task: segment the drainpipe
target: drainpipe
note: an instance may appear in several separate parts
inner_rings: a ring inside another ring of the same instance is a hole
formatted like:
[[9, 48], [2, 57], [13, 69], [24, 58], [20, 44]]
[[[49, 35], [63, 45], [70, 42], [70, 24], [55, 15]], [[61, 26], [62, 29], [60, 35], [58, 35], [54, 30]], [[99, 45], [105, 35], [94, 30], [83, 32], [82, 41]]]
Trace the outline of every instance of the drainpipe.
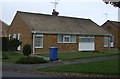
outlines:
[[32, 33], [33, 41], [31, 42], [33, 42], [32, 46], [33, 44], [32, 48], [33, 46], [32, 50], [33, 49], [32, 51], [34, 55], [35, 53], [35, 33], [34, 29], [32, 29]]
[[111, 35], [109, 35], [108, 37], [108, 41], [109, 45], [108, 43], [109, 47], [109, 51], [110, 50], [111, 44], [110, 43], [110, 39]]

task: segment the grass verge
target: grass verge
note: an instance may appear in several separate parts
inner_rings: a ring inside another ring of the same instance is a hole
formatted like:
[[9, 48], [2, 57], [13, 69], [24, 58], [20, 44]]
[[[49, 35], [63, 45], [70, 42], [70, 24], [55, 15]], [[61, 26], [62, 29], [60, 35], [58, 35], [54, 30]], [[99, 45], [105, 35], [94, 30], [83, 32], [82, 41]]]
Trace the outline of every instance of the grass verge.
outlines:
[[[116, 50], [112, 50], [110, 51], [106, 51], [97, 53], [95, 52], [77, 52], [63, 53], [58, 53], [58, 59], [61, 60], [67, 60], [80, 58], [84, 58], [93, 57], [106, 56], [117, 54], [118, 54], [118, 51]], [[38, 56], [42, 56], [49, 57], [49, 53], [44, 53], [46, 54], [37, 54]], [[119, 52], [120, 52], [120, 51], [119, 50]]]
[[14, 52], [2, 52], [2, 54], [3, 54], [8, 58], [6, 59], [2, 59], [3, 62], [13, 62], [14, 63], [22, 57], [26, 57], [22, 54], [21, 54]]
[[66, 72], [81, 73], [90, 73], [103, 74], [112, 75], [116, 75], [120, 74], [118, 71], [118, 61], [120, 61], [120, 59], [115, 58], [113, 59], [106, 60], [102, 61], [104, 60], [95, 62], [80, 63], [75, 64], [63, 65], [51, 67], [43, 68], [39, 68], [37, 69], [41, 71], [52, 72]]

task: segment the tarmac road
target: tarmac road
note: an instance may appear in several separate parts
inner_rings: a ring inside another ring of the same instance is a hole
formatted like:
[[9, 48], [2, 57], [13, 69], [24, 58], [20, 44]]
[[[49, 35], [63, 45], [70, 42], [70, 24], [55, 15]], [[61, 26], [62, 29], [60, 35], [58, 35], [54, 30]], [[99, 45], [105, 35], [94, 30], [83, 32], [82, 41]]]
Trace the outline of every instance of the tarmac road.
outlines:
[[35, 74], [29, 73], [17, 72], [9, 71], [6, 71], [2, 72], [2, 77], [50, 77], [48, 75], [42, 74]]

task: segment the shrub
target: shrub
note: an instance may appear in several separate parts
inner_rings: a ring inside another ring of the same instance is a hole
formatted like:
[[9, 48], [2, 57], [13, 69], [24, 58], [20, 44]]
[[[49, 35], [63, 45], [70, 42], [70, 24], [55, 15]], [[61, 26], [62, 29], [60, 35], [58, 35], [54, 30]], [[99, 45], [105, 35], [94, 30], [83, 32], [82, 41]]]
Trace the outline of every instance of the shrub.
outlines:
[[1, 39], [0, 37], [0, 41], [2, 38], [2, 51], [8, 51], [8, 43], [9, 41], [7, 37], [2, 37]]
[[36, 64], [43, 63], [47, 63], [49, 61], [42, 59], [44, 58], [32, 57], [24, 57], [20, 59], [15, 63], [24, 64]]
[[28, 44], [26, 44], [23, 48], [23, 54], [28, 57], [29, 57], [29, 56], [31, 53], [31, 46]]

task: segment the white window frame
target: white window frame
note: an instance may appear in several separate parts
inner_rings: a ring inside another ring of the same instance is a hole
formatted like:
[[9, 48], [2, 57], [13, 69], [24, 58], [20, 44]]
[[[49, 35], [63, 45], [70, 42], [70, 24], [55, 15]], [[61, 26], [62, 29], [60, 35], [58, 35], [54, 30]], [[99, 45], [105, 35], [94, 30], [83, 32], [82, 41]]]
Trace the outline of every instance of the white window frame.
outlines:
[[[80, 35], [79, 38], [89, 39], [93, 39], [92, 43], [93, 41], [94, 43], [94, 35]], [[91, 43], [91, 41], [87, 42], [86, 40], [87, 43]], [[80, 39], [79, 41], [81, 42]]]
[[18, 40], [22, 39], [21, 38], [21, 34], [19, 32], [18, 34]]
[[37, 36], [38, 37], [42, 37], [42, 44], [41, 42], [42, 45], [40, 46], [36, 46], [35, 43], [36, 45], [35, 41], [34, 41], [35, 48], [43, 48], [43, 39], [43, 35], [42, 34], [38, 35], [38, 34], [34, 36], [36, 37]]
[[[70, 35], [64, 35], [63, 38], [63, 43], [70, 43], [71, 39], [70, 41], [71, 38]], [[70, 40], [68, 41], [64, 40], [67, 38]]]
[[13, 34], [13, 39], [16, 39], [17, 35], [15, 34]]
[[11, 34], [9, 34], [9, 39], [11, 39]]
[[[73, 34], [67, 34], [69, 35], [65, 34], [67, 35], [63, 34], [59, 34], [57, 39], [58, 39], [59, 39], [59, 35], [62, 35], [62, 40], [64, 41], [60, 42], [59, 40], [56, 41], [59, 43], [76, 43], [76, 34], [75, 37], [75, 42], [73, 42], [71, 41], [72, 37]], [[69, 41], [68, 42], [64, 40], [66, 39], [64, 38], [69, 38]]]

